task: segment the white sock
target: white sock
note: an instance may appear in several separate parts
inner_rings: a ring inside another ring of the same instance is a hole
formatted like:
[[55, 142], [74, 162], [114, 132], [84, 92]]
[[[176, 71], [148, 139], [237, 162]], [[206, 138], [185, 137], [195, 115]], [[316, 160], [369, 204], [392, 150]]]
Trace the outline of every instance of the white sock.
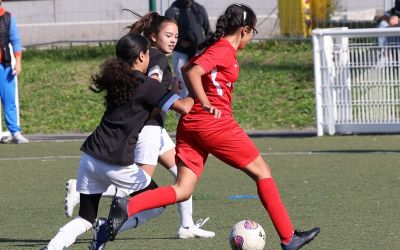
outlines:
[[[178, 203], [178, 209], [180, 217], [181, 225], [183, 227], [188, 227], [194, 225], [194, 224], [192, 216], [193, 212], [192, 201], [192, 196], [186, 201]], [[174, 176], [175, 181], [176, 181], [177, 175], [177, 166], [175, 165], [169, 169], [170, 173]]]
[[178, 203], [178, 209], [180, 217], [182, 227], [186, 227], [193, 226], [194, 224], [192, 216], [193, 211], [192, 202], [192, 196], [189, 196], [191, 197], [187, 200], [183, 202]]
[[92, 228], [92, 223], [88, 222], [88, 221], [78, 216], [69, 222], [59, 229], [59, 230], [55, 237], [51, 239], [51, 240], [46, 247], [50, 250], [60, 250], [65, 249], [72, 245], [76, 240], [77, 237], [82, 234], [86, 232], [91, 228]]
[[131, 228], [135, 228], [146, 223], [150, 220], [158, 216], [164, 212], [166, 208], [162, 207], [159, 207], [161, 208], [156, 208], [148, 210], [143, 211], [129, 218], [123, 225], [119, 231], [120, 232], [125, 231]]
[[168, 169], [171, 174], [174, 178], [175, 182], [177, 178], [177, 170], [178, 172], [177, 167], [175, 164], [174, 166]]

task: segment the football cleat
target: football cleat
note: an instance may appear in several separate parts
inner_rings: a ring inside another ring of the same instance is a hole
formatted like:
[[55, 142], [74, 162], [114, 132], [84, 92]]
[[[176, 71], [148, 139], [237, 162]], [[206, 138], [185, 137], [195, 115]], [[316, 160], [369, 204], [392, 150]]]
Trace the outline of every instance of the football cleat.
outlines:
[[113, 198], [109, 214], [108, 221], [108, 237], [109, 241], [113, 241], [115, 238], [119, 230], [128, 218], [128, 214], [127, 207], [129, 201], [129, 197], [117, 197]]
[[198, 220], [193, 226], [185, 227], [181, 226], [178, 230], [177, 234], [177, 238], [181, 239], [196, 238], [211, 238], [215, 236], [215, 233], [211, 231], [207, 231], [203, 229], [199, 228], [202, 226], [209, 220], [208, 216], [207, 218], [203, 220], [203, 219]]
[[103, 218], [98, 218], [100, 219], [97, 219], [93, 227], [93, 238], [90, 244], [89, 249], [90, 250], [100, 250], [104, 249], [106, 242], [108, 242], [108, 233], [107, 231], [108, 227], [107, 223], [107, 219]]
[[70, 179], [66, 184], [66, 194], [64, 210], [65, 208], [65, 214], [68, 218], [72, 217], [74, 209], [74, 208], [80, 201], [80, 194], [76, 189], [76, 180], [74, 179]]
[[291, 240], [288, 244], [281, 243], [281, 246], [283, 250], [297, 250], [301, 248], [312, 241], [320, 232], [320, 228], [314, 228], [312, 229], [304, 232], [296, 231], [294, 233]]

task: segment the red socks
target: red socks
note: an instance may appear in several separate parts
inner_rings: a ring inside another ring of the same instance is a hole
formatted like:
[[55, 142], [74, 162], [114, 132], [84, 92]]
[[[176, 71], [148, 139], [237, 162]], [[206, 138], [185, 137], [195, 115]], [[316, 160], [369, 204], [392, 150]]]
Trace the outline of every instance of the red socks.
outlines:
[[161, 207], [173, 204], [176, 202], [176, 193], [174, 189], [170, 186], [160, 187], [155, 189], [146, 191], [135, 196], [129, 199], [128, 208], [128, 218], [135, 214], [142, 211], [154, 208]]
[[257, 189], [259, 197], [263, 205], [267, 211], [269, 215], [282, 242], [286, 244], [290, 242], [294, 231], [292, 224], [285, 207], [281, 200], [278, 189], [273, 179], [274, 178], [265, 178], [257, 181]]
[[[285, 243], [289, 243], [292, 237], [294, 230], [287, 212], [284, 205], [281, 200], [278, 190], [273, 178], [265, 178], [257, 181], [257, 190], [261, 201], [268, 213], [282, 242]], [[176, 191], [170, 186], [165, 187], [161, 187], [141, 193], [129, 199], [128, 208], [128, 216], [130, 217], [135, 214], [142, 211], [158, 207], [170, 205], [176, 203]]]

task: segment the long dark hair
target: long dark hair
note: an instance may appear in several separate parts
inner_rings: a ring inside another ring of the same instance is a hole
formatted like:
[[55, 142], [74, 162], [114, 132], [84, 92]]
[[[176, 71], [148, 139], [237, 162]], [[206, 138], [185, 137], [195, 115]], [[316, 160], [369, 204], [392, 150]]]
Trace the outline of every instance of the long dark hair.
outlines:
[[159, 15], [157, 12], [150, 12], [142, 16], [139, 14], [133, 11], [128, 9], [123, 9], [130, 12], [136, 17], [140, 19], [128, 27], [131, 33], [132, 32], [142, 34], [147, 38], [151, 40], [151, 35], [154, 34], [158, 35], [161, 29], [161, 28], [164, 23], [172, 23], [177, 24], [176, 20], [168, 17]]
[[210, 35], [206, 41], [199, 45], [199, 50], [210, 46], [224, 36], [234, 34], [238, 28], [246, 26], [253, 28], [255, 27], [257, 20], [255, 13], [251, 8], [245, 5], [241, 4], [233, 4], [228, 7], [224, 13], [224, 14], [219, 17], [216, 24], [216, 28], [215, 32]]
[[124, 36], [117, 42], [116, 49], [116, 58], [114, 58], [107, 60], [101, 65], [100, 72], [92, 76], [92, 80], [91, 91], [100, 92], [106, 89], [105, 104], [107, 106], [120, 106], [129, 102], [134, 95], [137, 85], [143, 82], [144, 78], [142, 73], [136, 70], [132, 70], [132, 65], [139, 56], [141, 52], [146, 53], [150, 46], [149, 41], [144, 37], [138, 34], [133, 33], [129, 33]]

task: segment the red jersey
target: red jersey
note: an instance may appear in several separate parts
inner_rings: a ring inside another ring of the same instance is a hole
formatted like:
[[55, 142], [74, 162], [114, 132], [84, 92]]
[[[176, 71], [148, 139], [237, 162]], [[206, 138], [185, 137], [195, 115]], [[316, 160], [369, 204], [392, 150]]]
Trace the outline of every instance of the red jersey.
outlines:
[[182, 126], [186, 128], [199, 129], [210, 129], [210, 126], [217, 129], [229, 123], [233, 120], [232, 105], [232, 93], [234, 86], [239, 74], [239, 66], [237, 60], [237, 51], [226, 39], [222, 38], [208, 48], [202, 53], [194, 58], [193, 63], [202, 67], [206, 73], [206, 74], [202, 76], [202, 82], [203, 88], [210, 102], [210, 104], [221, 110], [221, 118], [217, 119], [211, 114], [203, 109], [198, 99], [196, 99], [190, 113], [182, 117]]

